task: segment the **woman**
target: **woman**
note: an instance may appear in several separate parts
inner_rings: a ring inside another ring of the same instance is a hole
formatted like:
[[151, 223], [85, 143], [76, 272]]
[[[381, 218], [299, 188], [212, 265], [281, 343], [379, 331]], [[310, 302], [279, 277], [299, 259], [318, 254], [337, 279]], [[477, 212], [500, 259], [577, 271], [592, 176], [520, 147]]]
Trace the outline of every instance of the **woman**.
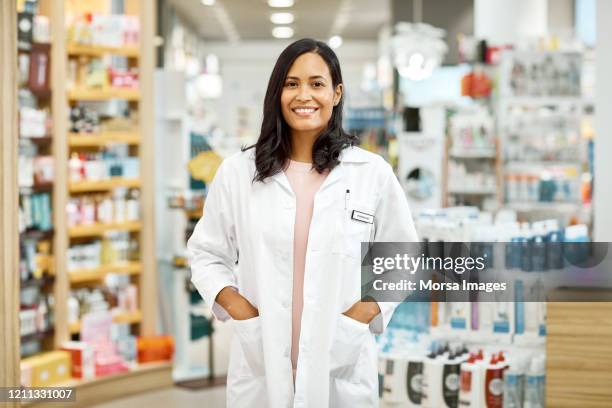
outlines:
[[207, 197], [204, 214], [188, 243], [191, 259], [193, 283], [219, 320], [233, 319], [234, 334], [231, 346], [227, 385], [227, 406], [233, 408], [276, 407], [378, 407], [377, 351], [373, 334], [381, 333], [390, 319], [396, 303], [360, 302], [360, 242], [365, 241], [416, 241], [416, 235], [405, 196], [390, 166], [381, 157], [352, 146], [357, 140], [342, 130], [343, 83], [338, 58], [325, 43], [303, 38], [288, 46], [278, 58], [267, 87], [261, 133], [256, 144], [225, 160], [218, 170]]

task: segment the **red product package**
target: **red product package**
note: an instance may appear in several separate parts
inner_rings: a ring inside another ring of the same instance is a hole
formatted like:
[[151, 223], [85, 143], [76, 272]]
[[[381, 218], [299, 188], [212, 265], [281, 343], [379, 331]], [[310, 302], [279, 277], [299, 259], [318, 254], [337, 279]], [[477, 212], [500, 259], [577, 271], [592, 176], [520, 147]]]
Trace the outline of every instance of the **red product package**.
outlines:
[[80, 342], [72, 341], [70, 342], [65, 342], [60, 349], [70, 353], [72, 365], [72, 377], [83, 379], [95, 378], [95, 366], [94, 351], [91, 345], [85, 342]]

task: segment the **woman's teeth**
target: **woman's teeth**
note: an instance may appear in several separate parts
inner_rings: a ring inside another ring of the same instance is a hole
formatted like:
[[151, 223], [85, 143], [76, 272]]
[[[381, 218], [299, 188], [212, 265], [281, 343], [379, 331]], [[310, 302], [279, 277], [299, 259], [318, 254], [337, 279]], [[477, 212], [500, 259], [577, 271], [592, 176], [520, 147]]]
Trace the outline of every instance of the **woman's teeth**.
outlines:
[[294, 112], [303, 114], [314, 113], [316, 109], [314, 108], [297, 108], [293, 110], [295, 111]]

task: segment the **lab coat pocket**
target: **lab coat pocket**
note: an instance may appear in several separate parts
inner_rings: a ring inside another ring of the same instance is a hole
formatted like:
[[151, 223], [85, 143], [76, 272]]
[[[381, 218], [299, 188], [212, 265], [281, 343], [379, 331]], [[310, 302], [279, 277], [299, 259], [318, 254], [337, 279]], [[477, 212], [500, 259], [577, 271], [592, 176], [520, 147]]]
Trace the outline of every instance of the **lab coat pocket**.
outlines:
[[336, 242], [336, 248], [338, 252], [341, 252], [352, 258], [360, 259], [361, 255], [361, 242], [370, 242], [370, 236], [372, 231], [374, 220], [374, 207], [371, 203], [356, 202], [352, 202], [350, 206], [345, 210], [337, 226], [338, 232]]
[[335, 335], [332, 341], [330, 352], [330, 376], [350, 380], [359, 378], [355, 374], [356, 369], [360, 360], [360, 356], [363, 348], [369, 335], [369, 325], [364, 323], [359, 322], [341, 313], [337, 320]]
[[241, 373], [242, 375], [263, 376], [265, 373], [264, 365], [263, 346], [261, 323], [259, 316], [244, 320], [233, 320], [233, 326], [235, 334], [238, 338], [245, 359], [250, 373]]

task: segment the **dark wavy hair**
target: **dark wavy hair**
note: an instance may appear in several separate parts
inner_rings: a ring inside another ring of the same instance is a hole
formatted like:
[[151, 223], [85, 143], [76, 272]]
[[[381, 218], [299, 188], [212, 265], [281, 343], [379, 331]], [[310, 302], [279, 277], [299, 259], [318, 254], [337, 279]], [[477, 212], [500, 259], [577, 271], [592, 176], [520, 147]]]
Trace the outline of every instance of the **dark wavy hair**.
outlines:
[[[291, 154], [291, 146], [290, 129], [283, 116], [280, 101], [287, 73], [296, 59], [303, 54], [311, 52], [321, 56], [329, 68], [334, 89], [343, 82], [338, 58], [329, 46], [323, 42], [307, 38], [296, 41], [285, 48], [278, 58], [270, 77], [265, 97], [263, 111], [263, 118], [260, 135], [256, 143], [242, 149], [243, 151], [254, 148], [256, 172], [253, 181], [262, 181], [282, 171], [285, 167]], [[339, 155], [344, 148], [356, 144], [357, 137], [346, 133], [342, 128], [343, 95], [339, 102], [333, 109], [327, 128], [319, 136], [313, 146], [313, 168], [320, 173], [332, 169], [339, 164]]]

